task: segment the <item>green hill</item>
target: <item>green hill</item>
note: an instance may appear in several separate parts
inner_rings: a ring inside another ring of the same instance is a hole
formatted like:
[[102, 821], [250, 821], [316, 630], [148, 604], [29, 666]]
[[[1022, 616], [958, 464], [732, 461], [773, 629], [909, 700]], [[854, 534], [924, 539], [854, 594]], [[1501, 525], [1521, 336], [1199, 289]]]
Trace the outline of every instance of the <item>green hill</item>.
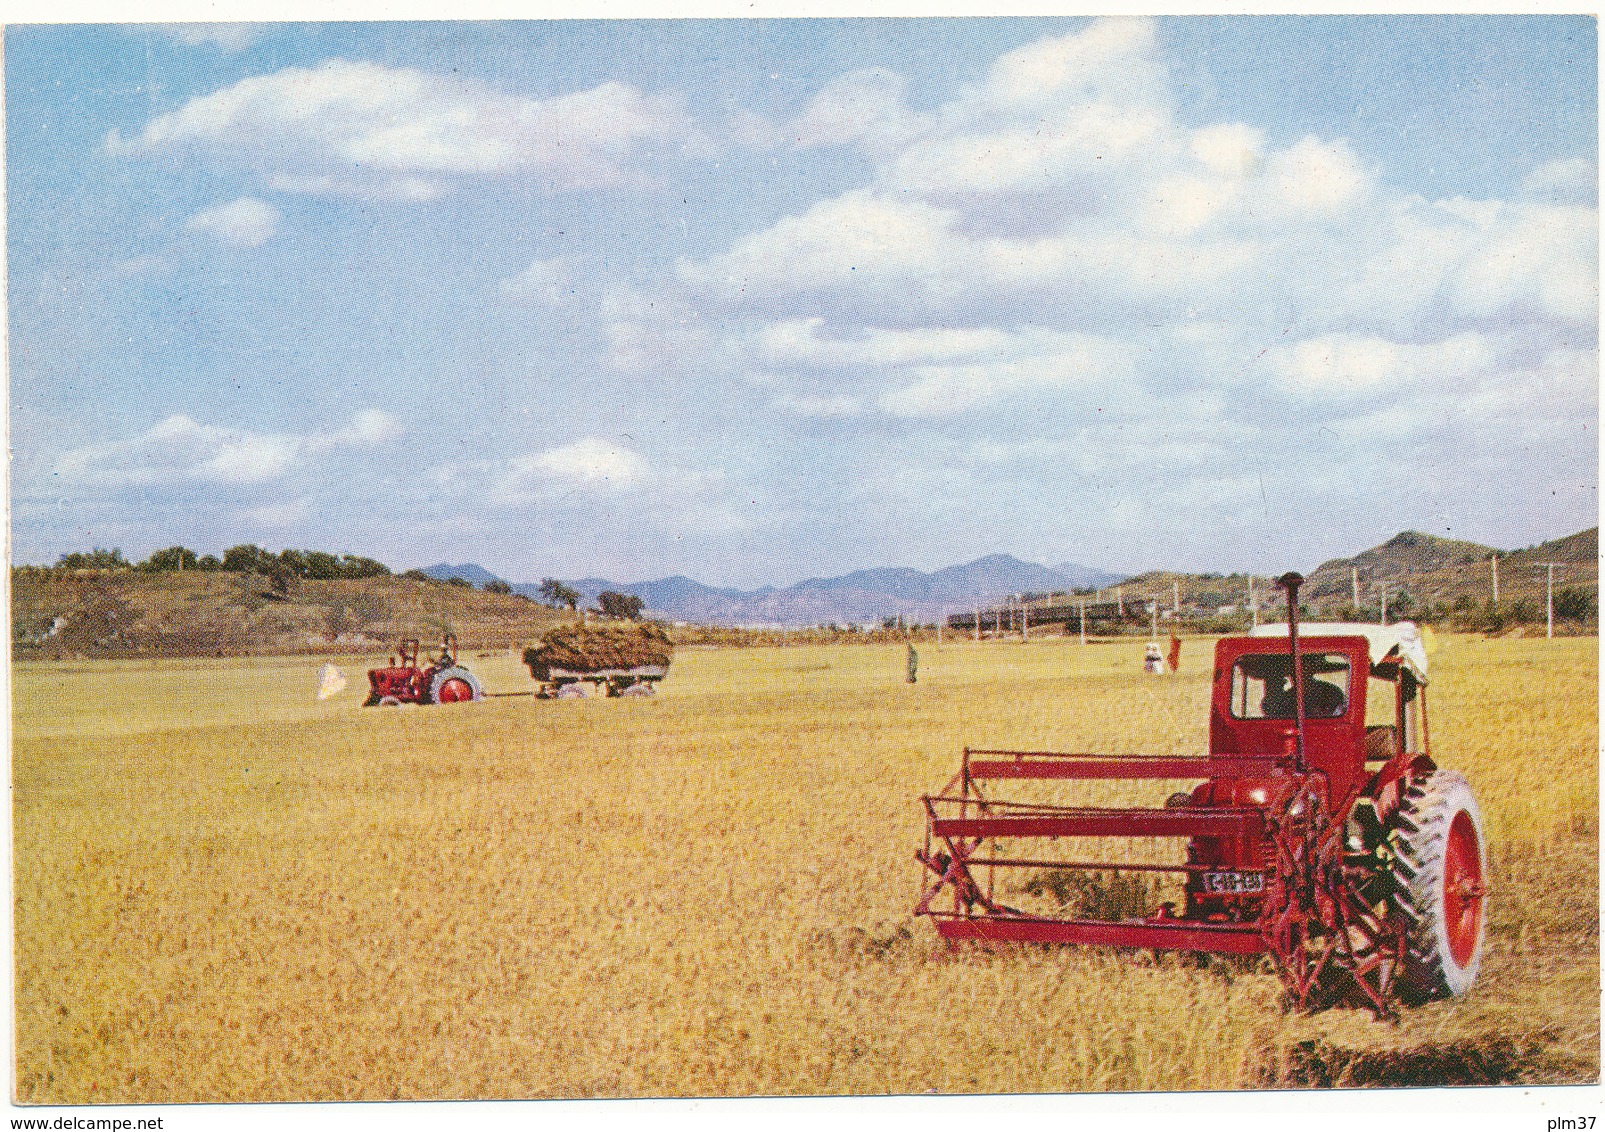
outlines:
[[1464, 609], [1486, 605], [1492, 598], [1494, 567], [1491, 560], [1497, 555], [1501, 606], [1515, 607], [1519, 602], [1542, 609], [1547, 574], [1539, 562], [1565, 563], [1556, 570], [1555, 587], [1597, 591], [1598, 565], [1598, 527], [1523, 550], [1510, 551], [1408, 531], [1352, 558], [1332, 560], [1321, 565], [1310, 576], [1303, 593], [1312, 606], [1327, 608], [1352, 605], [1355, 570], [1360, 583], [1361, 607], [1375, 608], [1379, 584], [1387, 583], [1390, 606], [1403, 594], [1414, 605]]
[[[1505, 620], [1543, 621], [1547, 571], [1539, 564], [1556, 561], [1555, 591], [1598, 604], [1598, 527], [1524, 549], [1507, 551], [1413, 531], [1402, 532], [1379, 545], [1349, 557], [1326, 561], [1308, 573], [1300, 598], [1312, 617], [1377, 620], [1379, 586], [1386, 585], [1390, 615], [1465, 622], [1467, 628], [1484, 622], [1492, 597], [1493, 557], [1497, 556], [1500, 593], [1499, 610]], [[1108, 603], [1119, 593], [1128, 610], [1156, 602], [1163, 615], [1179, 602], [1183, 625], [1231, 630], [1246, 622], [1251, 579], [1246, 575], [1149, 571], [1100, 590], [1088, 600]], [[1252, 585], [1262, 617], [1277, 618], [1281, 595], [1270, 578], [1258, 575]], [[1063, 598], [1036, 601], [1033, 616], [1047, 615], [1066, 607]], [[1359, 609], [1353, 604], [1356, 573], [1360, 592]]]

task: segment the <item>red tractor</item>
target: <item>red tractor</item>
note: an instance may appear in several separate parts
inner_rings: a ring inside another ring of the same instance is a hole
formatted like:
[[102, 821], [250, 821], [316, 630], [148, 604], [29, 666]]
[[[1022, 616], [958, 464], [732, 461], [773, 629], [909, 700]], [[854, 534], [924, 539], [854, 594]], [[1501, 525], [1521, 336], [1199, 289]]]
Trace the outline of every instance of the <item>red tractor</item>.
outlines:
[[[915, 914], [930, 916], [944, 939], [1070, 943], [1272, 957], [1293, 1003], [1302, 1009], [1351, 1002], [1388, 1017], [1397, 999], [1411, 1004], [1465, 993], [1476, 978], [1484, 939], [1487, 864], [1479, 810], [1465, 778], [1434, 763], [1427, 743], [1426, 652], [1414, 626], [1310, 625], [1301, 636], [1297, 613], [1298, 574], [1278, 579], [1288, 596], [1288, 621], [1216, 643], [1208, 756], [1201, 758], [966, 750], [960, 771], [941, 794], [924, 797], [928, 832], [918, 858], [929, 872]], [[1125, 877], [1128, 894], [1168, 875], [1179, 899], [1135, 915], [1023, 910], [1003, 902], [1042, 889], [1044, 876], [1061, 885]], [[1066, 782], [1110, 779], [1200, 782], [1156, 808], [1065, 804], [1057, 799], [1005, 800], [988, 795], [994, 782], [1050, 793]], [[1141, 846], [1176, 846], [1170, 853], [1129, 851], [1104, 859], [1058, 859], [1046, 842], [1067, 837], [1080, 857], [1098, 857], [1085, 839], [1142, 838]]]
[[388, 667], [369, 670], [370, 694], [364, 706], [390, 706], [404, 704], [447, 704], [482, 700], [485, 696], [477, 679], [456, 661], [456, 638], [448, 634], [442, 640], [440, 655], [426, 667], [419, 667], [419, 639], [413, 638], [403, 639], [398, 646], [400, 664], [391, 656]]

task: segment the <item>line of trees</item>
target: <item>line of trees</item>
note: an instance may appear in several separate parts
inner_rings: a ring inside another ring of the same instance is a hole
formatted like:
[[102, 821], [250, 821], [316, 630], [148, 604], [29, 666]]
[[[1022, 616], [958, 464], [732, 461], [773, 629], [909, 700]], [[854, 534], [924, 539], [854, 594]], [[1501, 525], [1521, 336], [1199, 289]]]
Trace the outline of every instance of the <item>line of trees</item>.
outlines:
[[313, 550], [288, 549], [275, 553], [253, 544], [244, 544], [227, 549], [220, 558], [210, 554], [202, 554], [181, 545], [157, 550], [137, 564], [125, 559], [120, 549], [67, 553], [59, 557], [56, 568], [63, 571], [92, 570], [108, 571], [133, 570], [149, 573], [169, 573], [186, 571], [248, 573], [318, 580], [363, 578], [389, 576], [392, 570], [381, 562], [362, 556]]
[[[598, 609], [604, 617], [621, 620], [640, 620], [645, 607], [644, 600], [636, 595], [603, 590], [597, 597]], [[553, 608], [566, 608], [572, 612], [577, 611], [583, 596], [579, 591], [559, 580], [545, 577], [539, 585], [538, 592], [543, 602]]]

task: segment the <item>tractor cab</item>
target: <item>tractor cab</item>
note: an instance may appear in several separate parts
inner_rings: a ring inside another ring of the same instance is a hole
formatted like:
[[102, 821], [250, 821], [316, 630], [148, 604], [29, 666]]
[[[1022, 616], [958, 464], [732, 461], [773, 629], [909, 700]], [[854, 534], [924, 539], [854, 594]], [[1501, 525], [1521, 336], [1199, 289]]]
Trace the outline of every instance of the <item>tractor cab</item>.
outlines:
[[[1326, 776], [1333, 796], [1346, 797], [1392, 760], [1427, 756], [1426, 719], [1427, 654], [1415, 624], [1403, 622], [1388, 626], [1330, 623], [1300, 624], [1298, 661], [1303, 681], [1303, 762]], [[1298, 756], [1299, 718], [1293, 679], [1294, 661], [1288, 624], [1261, 625], [1246, 636], [1225, 638], [1217, 642], [1210, 725], [1210, 749], [1212, 756]]]

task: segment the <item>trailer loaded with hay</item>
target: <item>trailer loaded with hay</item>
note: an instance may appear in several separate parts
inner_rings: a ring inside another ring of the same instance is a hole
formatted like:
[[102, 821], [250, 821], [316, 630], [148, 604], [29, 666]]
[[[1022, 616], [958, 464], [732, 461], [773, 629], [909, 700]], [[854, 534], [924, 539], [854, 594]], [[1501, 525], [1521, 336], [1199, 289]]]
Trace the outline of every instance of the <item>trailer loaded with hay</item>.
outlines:
[[523, 659], [537, 685], [536, 698], [545, 699], [584, 696], [586, 683], [603, 690], [608, 697], [653, 695], [655, 683], [666, 677], [673, 651], [672, 642], [661, 629], [648, 623], [623, 626], [557, 628], [545, 634], [539, 646], [524, 650]]

